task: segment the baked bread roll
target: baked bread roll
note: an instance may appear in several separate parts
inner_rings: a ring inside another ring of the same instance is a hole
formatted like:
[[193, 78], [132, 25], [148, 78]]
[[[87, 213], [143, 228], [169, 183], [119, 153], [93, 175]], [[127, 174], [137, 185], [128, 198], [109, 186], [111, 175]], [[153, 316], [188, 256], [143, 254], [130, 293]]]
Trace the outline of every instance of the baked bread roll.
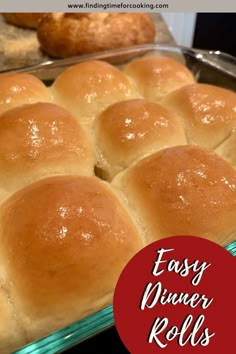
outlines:
[[133, 100], [121, 101], [110, 106], [98, 116], [95, 126], [95, 133], [97, 141], [97, 166], [104, 171], [103, 175], [107, 175], [109, 180], [116, 174], [136, 161], [154, 152], [170, 146], [186, 144], [186, 140], [183, 128], [174, 114], [161, 106], [143, 99], [135, 99]]
[[236, 174], [234, 169], [220, 157], [213, 152], [204, 148], [192, 145], [185, 145], [168, 148], [160, 151], [142, 160], [132, 167], [119, 175], [113, 180], [113, 185], [119, 187], [124, 193], [128, 201], [130, 209], [134, 210], [145, 235], [147, 243], [166, 237], [176, 235], [189, 235], [203, 237], [224, 245], [235, 239], [236, 233], [236, 220], [235, 216], [236, 204]]
[[2, 13], [2, 15], [5, 19], [7, 23], [12, 24], [16, 26], [27, 28], [33, 28], [31, 29], [37, 28], [39, 23], [46, 14], [47, 13]]
[[30, 104], [38, 102], [52, 102], [51, 96], [49, 92], [47, 87], [43, 83], [43, 82], [36, 77], [30, 74], [22, 73], [11, 73], [9, 74], [0, 75], [0, 114], [12, 108], [25, 104]]
[[53, 57], [58, 57], [62, 58], [112, 49], [127, 47], [134, 45], [141, 44], [153, 43], [155, 38], [155, 26], [153, 21], [149, 15], [142, 13], [77, 13], [61, 13], [59, 14], [51, 14], [43, 19], [39, 24], [37, 32], [39, 42], [43, 51]]
[[193, 75], [187, 67], [174, 59], [168, 57], [154, 56], [148, 56], [141, 58], [137, 59], [128, 64], [124, 68], [124, 72], [133, 82], [143, 97], [154, 102], [158, 102], [169, 93], [181, 87], [195, 82]]
[[161, 103], [169, 109], [181, 119], [185, 128], [188, 140], [190, 144], [197, 144], [212, 149], [216, 148], [220, 144], [231, 134], [232, 129], [236, 127], [236, 94], [228, 90], [216, 86], [205, 84], [199, 84], [195, 84], [183, 87], [173, 92], [165, 98]]
[[139, 97], [139, 95], [123, 73], [113, 66], [105, 62], [99, 61], [88, 61], [73, 66], [67, 69], [61, 74], [57, 78], [53, 84], [51, 89], [56, 103], [71, 111], [84, 126], [91, 128], [96, 115], [99, 113], [111, 104], [119, 101]]
[[95, 160], [95, 156], [94, 149], [89, 138], [76, 120], [71, 114], [55, 104], [47, 103], [35, 103], [37, 104], [25, 105], [11, 110], [0, 116], [0, 201], [24, 186], [36, 180], [49, 176], [61, 174], [70, 174], [93, 175]]
[[0, 263], [6, 277], [5, 284], [16, 313], [29, 341], [43, 336], [66, 325], [70, 324], [89, 313], [94, 311], [112, 302], [113, 292], [118, 277], [123, 268], [133, 255], [143, 247], [143, 243], [137, 230], [126, 209], [108, 185], [95, 177], [67, 176], [60, 176], [41, 180], [16, 193], [2, 205], [0, 212]]

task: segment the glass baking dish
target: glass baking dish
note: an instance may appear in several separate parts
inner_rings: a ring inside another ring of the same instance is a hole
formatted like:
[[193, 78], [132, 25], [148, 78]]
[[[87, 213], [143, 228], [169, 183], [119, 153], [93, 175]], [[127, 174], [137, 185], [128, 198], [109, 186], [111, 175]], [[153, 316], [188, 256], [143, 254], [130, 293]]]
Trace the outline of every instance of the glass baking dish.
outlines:
[[[74, 346], [93, 336], [98, 334], [103, 331], [115, 325], [114, 324], [113, 309], [111, 305], [79, 321], [56, 332], [51, 334], [46, 337], [28, 345], [17, 351], [13, 354], [53, 354], [61, 352]], [[225, 247], [232, 255], [236, 257], [236, 241], [235, 241]]]
[[[220, 86], [236, 91], [236, 58], [224, 53], [217, 51], [198, 50], [177, 46], [151, 45], [145, 45], [143, 46], [137, 46], [119, 50], [110, 51], [89, 55], [60, 60], [47, 61], [33, 66], [2, 71], [1, 74], [12, 72], [27, 72], [35, 75], [49, 85], [53, 82], [57, 75], [68, 67], [77, 63], [89, 60], [104, 60], [112, 63], [119, 67], [136, 57], [150, 55], [159, 55], [172, 57], [184, 63], [193, 73], [196, 78], [199, 82], [212, 84]], [[50, 354], [62, 352], [67, 349], [85, 340], [114, 325], [113, 310], [111, 305], [81, 320], [24, 347], [13, 353], [18, 354]], [[236, 240], [225, 248], [236, 257]]]

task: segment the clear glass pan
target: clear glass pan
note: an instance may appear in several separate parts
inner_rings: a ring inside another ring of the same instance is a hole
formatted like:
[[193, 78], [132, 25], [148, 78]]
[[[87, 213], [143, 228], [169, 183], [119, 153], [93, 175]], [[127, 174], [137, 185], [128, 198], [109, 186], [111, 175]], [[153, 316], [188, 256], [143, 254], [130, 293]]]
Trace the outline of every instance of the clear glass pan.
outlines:
[[[13, 354], [52, 354], [60, 352], [80, 343], [85, 340], [105, 330], [114, 325], [113, 309], [112, 306], [108, 306], [108, 307], [89, 316], [46, 337], [40, 340], [28, 345], [17, 351]], [[236, 241], [235, 241], [225, 247], [232, 255], [236, 257]]]
[[[118, 50], [109, 51], [95, 54], [60, 60], [47, 61], [38, 65], [12, 70], [2, 71], [1, 74], [12, 72], [27, 72], [35, 75], [49, 85], [57, 76], [57, 75], [68, 67], [77, 63], [89, 60], [104, 60], [120, 66], [126, 63], [135, 57], [146, 55], [159, 55], [172, 57], [184, 63], [193, 73], [198, 81], [218, 85], [236, 91], [236, 58], [224, 53], [217, 51], [196, 50], [194, 49], [176, 46], [149, 45], [139, 46]], [[13, 353], [16, 354], [51, 354], [61, 352], [85, 340], [114, 325], [113, 311], [112, 306], [110, 306], [54, 333], [46, 337], [28, 345]], [[236, 257], [236, 240], [225, 248]]]

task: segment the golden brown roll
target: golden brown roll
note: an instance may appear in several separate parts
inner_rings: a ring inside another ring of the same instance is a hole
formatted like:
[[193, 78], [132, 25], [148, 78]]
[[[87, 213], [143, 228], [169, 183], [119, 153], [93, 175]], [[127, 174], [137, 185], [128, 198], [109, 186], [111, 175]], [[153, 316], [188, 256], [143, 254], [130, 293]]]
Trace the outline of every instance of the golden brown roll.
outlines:
[[11, 110], [0, 116], [0, 200], [5, 199], [5, 197], [28, 184], [43, 177], [60, 174], [71, 174], [92, 175], [95, 162], [95, 154], [89, 138], [76, 120], [71, 114], [55, 104], [47, 103], [35, 103], [37, 104], [25, 105]]
[[51, 88], [55, 101], [56, 102], [72, 112], [79, 120], [83, 124], [91, 128], [95, 116], [112, 103], [119, 101], [138, 97], [139, 96], [134, 88], [122, 72], [113, 66], [105, 62], [99, 61], [88, 61], [73, 66], [67, 69], [61, 74], [57, 78]]
[[190, 144], [195, 144], [204, 146], [211, 149], [215, 148], [225, 140], [231, 133], [233, 128], [236, 127], [236, 94], [228, 90], [216, 86], [199, 83], [183, 87], [167, 96], [161, 103], [176, 114], [182, 121], [185, 128], [187, 137]]
[[47, 13], [2, 13], [2, 15], [9, 24], [12, 24], [16, 26], [27, 28], [33, 28], [31, 29], [37, 28], [39, 23], [45, 15]]
[[146, 57], [140, 58], [133, 61], [125, 66], [124, 71], [128, 76], [135, 84], [137, 88], [143, 97], [154, 102], [158, 102], [170, 92], [179, 88], [186, 85], [191, 84], [195, 82], [193, 75], [187, 67], [174, 59], [168, 57], [156, 56], [148, 56]]
[[8, 74], [0, 75], [0, 114], [12, 108], [25, 104], [29, 104], [39, 102], [49, 102], [52, 100], [49, 92], [47, 88], [43, 83], [43, 82], [36, 77], [30, 74], [22, 73], [12, 73]]
[[186, 140], [184, 132], [176, 116], [161, 106], [143, 99], [133, 99], [135, 100], [121, 101], [110, 106], [98, 116], [95, 126], [95, 133], [97, 141], [98, 159], [98, 166], [107, 173], [110, 178], [137, 160], [158, 150], [171, 146], [185, 144]]
[[38, 338], [75, 321], [87, 314], [112, 302], [113, 291], [119, 276], [123, 268], [130, 259], [143, 245], [138, 232], [126, 209], [108, 185], [95, 177], [69, 176], [60, 176], [41, 180], [16, 193], [2, 205], [0, 212], [0, 263], [5, 268], [6, 280], [6, 287], [9, 292], [11, 300], [29, 341]]
[[207, 149], [192, 145], [186, 145], [164, 149], [140, 161], [136, 165], [117, 176], [112, 183], [123, 191], [129, 203], [130, 208], [134, 210], [143, 227], [147, 242], [174, 235], [189, 235], [203, 237], [224, 245], [236, 238], [236, 220], [235, 216], [236, 204], [236, 171], [219, 156]]
[[155, 26], [153, 21], [149, 15], [142, 13], [77, 13], [62, 13], [60, 14], [51, 14], [42, 20], [38, 27], [37, 33], [39, 42], [43, 51], [53, 57], [67, 57], [107, 50], [126, 47], [139, 44], [153, 43], [155, 38]]

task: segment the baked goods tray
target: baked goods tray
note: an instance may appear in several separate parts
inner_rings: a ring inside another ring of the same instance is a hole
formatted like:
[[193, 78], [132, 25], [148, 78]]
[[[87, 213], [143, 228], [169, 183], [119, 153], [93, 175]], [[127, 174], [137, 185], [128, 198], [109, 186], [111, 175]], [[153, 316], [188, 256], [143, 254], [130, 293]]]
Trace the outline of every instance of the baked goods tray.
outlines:
[[[74, 64], [88, 60], [103, 60], [111, 62], [119, 62], [118, 66], [121, 66], [131, 60], [135, 57], [147, 55], [160, 55], [173, 57], [186, 65], [193, 73], [198, 81], [218, 85], [236, 91], [236, 59], [230, 55], [222, 53], [218, 51], [206, 51], [176, 46], [152, 45], [147, 45], [117, 50], [110, 51], [67, 59], [51, 61], [53, 60], [42, 62], [41, 64], [13, 70], [0, 71], [1, 75], [8, 72], [27, 72], [35, 75], [46, 83], [50, 84], [57, 76], [61, 72], [66, 68]], [[97, 312], [46, 337], [19, 349], [15, 354], [50, 354], [62, 352], [75, 345], [85, 340], [114, 325], [113, 311], [112, 305]], [[236, 240], [225, 248], [236, 257]]]

